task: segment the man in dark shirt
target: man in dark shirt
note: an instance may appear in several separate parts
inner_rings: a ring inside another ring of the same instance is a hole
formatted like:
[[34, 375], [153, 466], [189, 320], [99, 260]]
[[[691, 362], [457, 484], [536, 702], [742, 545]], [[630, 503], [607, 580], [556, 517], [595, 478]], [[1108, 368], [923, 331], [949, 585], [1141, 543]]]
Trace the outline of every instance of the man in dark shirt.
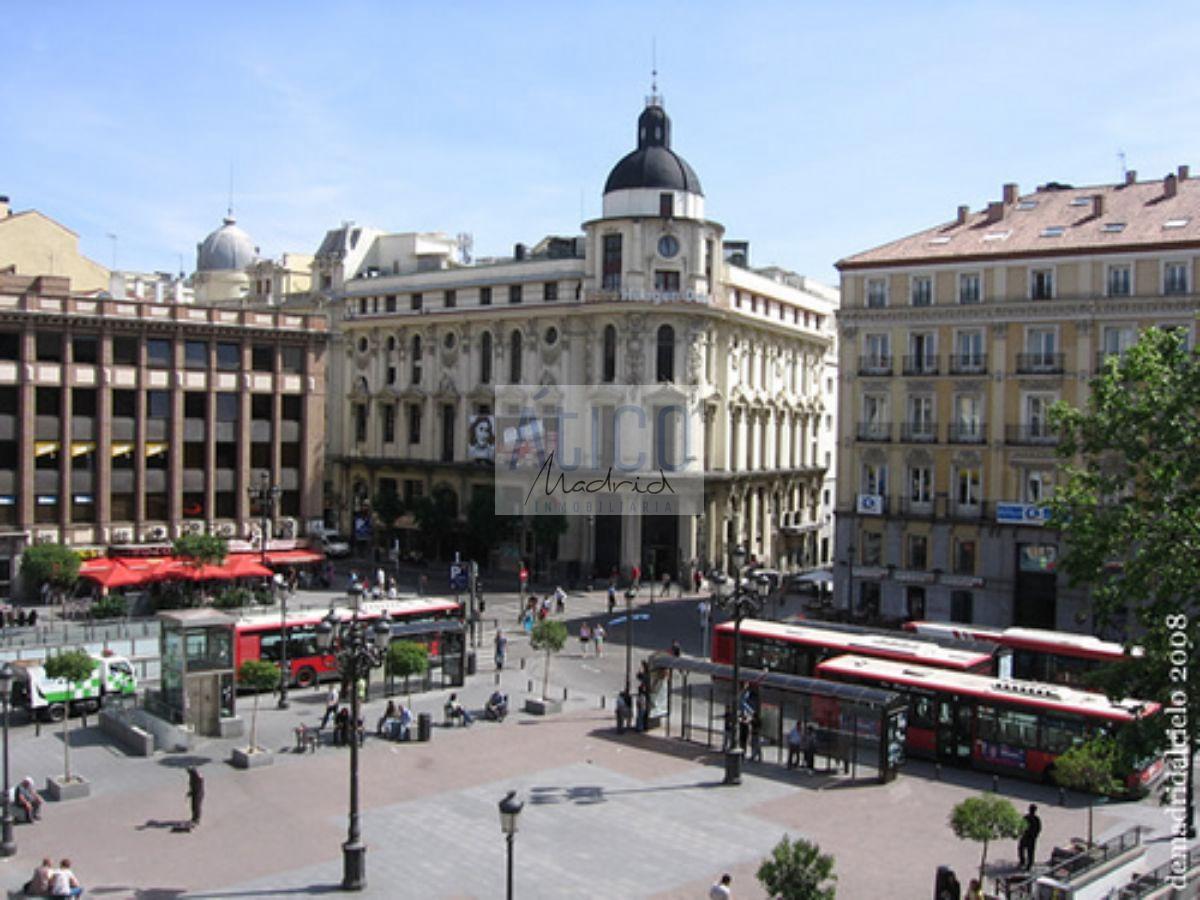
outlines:
[[1041, 822], [1036, 813], [1037, 808], [1036, 804], [1030, 804], [1027, 813], [1024, 817], [1025, 823], [1025, 829], [1018, 843], [1019, 864], [1026, 870], [1031, 869], [1035, 860], [1036, 850], [1036, 842], [1041, 830]]

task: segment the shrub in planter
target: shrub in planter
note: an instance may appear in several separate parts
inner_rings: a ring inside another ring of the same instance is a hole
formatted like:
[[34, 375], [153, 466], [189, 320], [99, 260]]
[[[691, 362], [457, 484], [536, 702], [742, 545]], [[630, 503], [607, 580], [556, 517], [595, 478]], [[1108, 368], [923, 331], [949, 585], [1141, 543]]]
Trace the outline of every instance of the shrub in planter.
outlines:
[[123, 595], [111, 593], [100, 598], [93, 603], [91, 609], [91, 614], [94, 619], [106, 619], [123, 618], [128, 615], [128, 602]]

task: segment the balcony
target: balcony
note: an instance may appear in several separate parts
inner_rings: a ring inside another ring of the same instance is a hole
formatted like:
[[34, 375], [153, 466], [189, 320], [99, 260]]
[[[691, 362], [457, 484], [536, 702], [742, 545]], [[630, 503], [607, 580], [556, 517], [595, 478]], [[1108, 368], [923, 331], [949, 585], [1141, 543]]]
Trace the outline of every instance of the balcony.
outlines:
[[949, 518], [960, 520], [977, 521], [985, 517], [987, 503], [983, 502], [968, 503], [964, 503], [952, 501], [949, 505]]
[[1010, 425], [1006, 426], [1006, 443], [1016, 445], [1054, 445], [1058, 443], [1059, 439], [1058, 435], [1048, 423], [1036, 424]]
[[1097, 352], [1095, 358], [1095, 364], [1094, 371], [1098, 374], [1102, 372], [1107, 361], [1111, 358], [1119, 360], [1125, 356], [1125, 351], [1106, 351], [1102, 350]]
[[987, 429], [985, 424], [976, 422], [952, 422], [949, 427], [949, 434], [948, 439], [950, 443], [961, 444], [982, 444], [986, 442]]
[[892, 423], [885, 423], [862, 422], [858, 424], [857, 437], [858, 441], [879, 442], [887, 442], [892, 440]]
[[985, 374], [987, 370], [986, 354], [952, 354], [949, 358], [949, 370], [951, 374]]
[[907, 376], [914, 375], [937, 375], [939, 371], [939, 364], [937, 356], [927, 355], [905, 355], [903, 359], [903, 374]]
[[1017, 353], [1017, 374], [1062, 374], [1064, 370], [1065, 354], [1061, 353]]
[[859, 376], [888, 376], [892, 375], [893, 359], [891, 355], [877, 355], [873, 356], [860, 357], [858, 371]]
[[937, 441], [937, 425], [931, 422], [904, 422], [901, 426], [901, 441], [913, 443], [931, 443]]
[[934, 514], [934, 504], [932, 499], [926, 500], [916, 500], [906, 497], [902, 499], [902, 513], [907, 516], [916, 517], [932, 518]]

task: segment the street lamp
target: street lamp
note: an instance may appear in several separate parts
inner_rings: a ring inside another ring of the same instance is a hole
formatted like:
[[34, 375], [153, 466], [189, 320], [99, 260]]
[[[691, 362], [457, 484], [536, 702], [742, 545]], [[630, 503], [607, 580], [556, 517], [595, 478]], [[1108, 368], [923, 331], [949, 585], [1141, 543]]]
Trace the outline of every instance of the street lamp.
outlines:
[[499, 801], [499, 811], [502, 833], [506, 836], [507, 850], [507, 900], [513, 900], [513, 853], [514, 837], [518, 830], [518, 820], [523, 807], [523, 802], [516, 800], [516, 791], [509, 791], [503, 799]]
[[742, 619], [761, 610], [769, 588], [769, 578], [764, 575], [756, 579], [756, 585], [752, 587], [742, 584], [741, 570], [746, 561], [747, 552], [744, 546], [739, 545], [731, 553], [733, 581], [732, 591], [724, 596], [718, 594], [715, 599], [718, 606], [734, 615], [734, 624], [733, 672], [731, 696], [726, 713], [726, 726], [728, 741], [725, 753], [725, 784], [736, 785], [741, 784], [742, 753], [737, 744], [737, 731], [741, 702], [740, 665], [740, 634]]
[[634, 588], [631, 584], [625, 592], [626, 608], [625, 628], [626, 634], [625, 688], [625, 694], [627, 698], [630, 696], [631, 686], [632, 644], [632, 633], [633, 625], [632, 602], [636, 593]]
[[317, 627], [316, 640], [321, 652], [334, 654], [343, 684], [349, 684], [351, 699], [350, 745], [350, 784], [348, 838], [343, 845], [343, 890], [357, 891], [365, 888], [365, 846], [361, 843], [359, 801], [359, 748], [358, 729], [360, 717], [360, 697], [358, 687], [360, 680], [369, 678], [370, 670], [383, 663], [391, 635], [390, 624], [382, 617], [372, 623], [360, 618], [361, 589], [352, 592], [355, 602], [353, 614], [349, 620], [340, 619], [332, 609]]
[[11, 689], [15, 675], [14, 668], [10, 662], [5, 662], [0, 668], [0, 700], [3, 706], [3, 789], [2, 814], [0, 818], [0, 856], [8, 857], [14, 855], [17, 849], [13, 837], [13, 821], [11, 809], [9, 763], [9, 714], [11, 695]]
[[[260, 473], [259, 483], [249, 485], [248, 490], [252, 502], [258, 503], [261, 517], [260, 548], [262, 564], [265, 568], [268, 564], [268, 546], [267, 537], [276, 504], [282, 492], [279, 485], [271, 484], [269, 472], [265, 470]], [[285, 709], [289, 708], [288, 689], [291, 675], [288, 654], [289, 639], [287, 625], [287, 590], [278, 591], [281, 604], [281, 643], [280, 682], [278, 708]], [[272, 580], [270, 589], [275, 592], [275, 581]]]

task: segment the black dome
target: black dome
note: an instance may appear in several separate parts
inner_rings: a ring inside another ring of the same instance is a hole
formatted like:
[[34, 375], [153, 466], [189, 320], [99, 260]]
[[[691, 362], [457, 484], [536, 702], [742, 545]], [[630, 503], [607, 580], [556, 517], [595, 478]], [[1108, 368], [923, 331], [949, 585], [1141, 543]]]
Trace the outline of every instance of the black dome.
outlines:
[[670, 149], [670, 119], [660, 105], [649, 105], [638, 119], [638, 148], [621, 159], [611, 171], [605, 184], [604, 193], [625, 189], [656, 188], [684, 191], [704, 195], [698, 177], [687, 161]]

